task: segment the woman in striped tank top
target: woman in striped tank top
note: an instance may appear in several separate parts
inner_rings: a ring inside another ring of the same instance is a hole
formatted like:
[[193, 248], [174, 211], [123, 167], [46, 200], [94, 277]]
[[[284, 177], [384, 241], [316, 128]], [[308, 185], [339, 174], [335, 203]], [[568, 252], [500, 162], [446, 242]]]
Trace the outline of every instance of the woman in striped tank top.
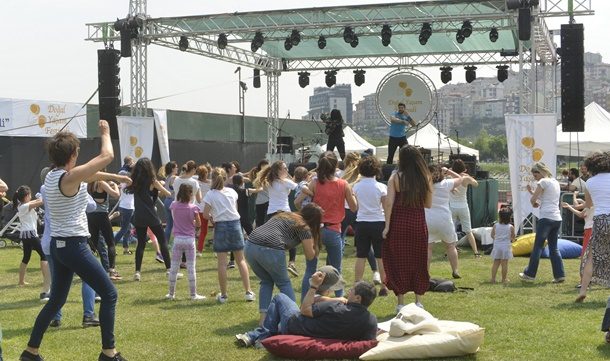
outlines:
[[44, 359], [38, 354], [43, 335], [53, 318], [65, 303], [69, 292], [73, 277], [75, 273], [85, 282], [91, 286], [101, 298], [99, 315], [102, 338], [102, 351], [99, 356], [98, 360], [120, 361], [125, 360], [115, 349], [114, 331], [115, 309], [118, 296], [115, 288], [105, 270], [92, 253], [86, 240], [89, 235], [87, 219], [85, 211], [88, 203], [87, 183], [99, 180], [113, 180], [117, 182], [132, 182], [128, 177], [98, 172], [113, 160], [114, 155], [107, 121], [99, 120], [99, 128], [101, 139], [101, 147], [100, 154], [85, 164], [76, 166], [79, 150], [79, 140], [71, 132], [60, 132], [48, 141], [48, 150], [50, 158], [56, 168], [47, 175], [45, 182], [47, 211], [51, 222], [51, 257], [53, 257], [53, 279], [50, 298], [40, 312], [35, 322], [27, 347], [20, 356], [20, 361], [36, 361]]

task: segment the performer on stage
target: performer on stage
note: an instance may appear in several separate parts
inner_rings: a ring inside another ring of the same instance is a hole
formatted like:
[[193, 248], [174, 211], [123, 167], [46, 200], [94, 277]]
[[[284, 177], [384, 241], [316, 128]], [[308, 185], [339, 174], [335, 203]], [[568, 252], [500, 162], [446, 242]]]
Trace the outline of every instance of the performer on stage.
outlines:
[[343, 128], [343, 121], [341, 113], [338, 109], [333, 109], [330, 113], [330, 117], [320, 117], [326, 125], [325, 132], [328, 136], [327, 151], [334, 151], [335, 146], [342, 160], [346, 159], [345, 158], [345, 144], [343, 139], [344, 135]]
[[405, 104], [399, 102], [398, 107], [398, 111], [393, 114], [390, 118], [391, 123], [389, 129], [389, 134], [388, 153], [387, 164], [393, 164], [393, 159], [395, 151], [408, 143], [406, 135], [406, 126], [416, 127], [418, 125], [405, 110]]

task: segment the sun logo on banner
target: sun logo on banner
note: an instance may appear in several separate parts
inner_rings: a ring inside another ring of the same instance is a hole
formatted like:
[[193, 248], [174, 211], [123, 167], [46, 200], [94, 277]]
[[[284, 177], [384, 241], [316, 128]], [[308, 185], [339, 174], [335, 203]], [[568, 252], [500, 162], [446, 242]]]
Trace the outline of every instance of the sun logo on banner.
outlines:
[[408, 86], [407, 82], [403, 81], [400, 81], [398, 84], [400, 88], [404, 91], [404, 95], [407, 97], [411, 97], [413, 93], [413, 89]]
[[46, 116], [40, 114], [40, 106], [37, 104], [31, 104], [30, 107], [30, 111], [37, 120], [38, 125], [40, 128], [44, 128], [46, 124], [47, 120]]
[[534, 148], [535, 144], [535, 139], [532, 137], [527, 136], [529, 137], [523, 137], [521, 140], [521, 144], [531, 152], [531, 156], [533, 161], [537, 162], [541, 160], [544, 154], [543, 150], [539, 148]]
[[142, 156], [143, 152], [143, 148], [137, 145], [138, 143], [138, 138], [135, 136], [130, 136], [130, 144], [132, 147], [136, 147], [134, 149], [134, 155], [138, 158], [140, 158]]

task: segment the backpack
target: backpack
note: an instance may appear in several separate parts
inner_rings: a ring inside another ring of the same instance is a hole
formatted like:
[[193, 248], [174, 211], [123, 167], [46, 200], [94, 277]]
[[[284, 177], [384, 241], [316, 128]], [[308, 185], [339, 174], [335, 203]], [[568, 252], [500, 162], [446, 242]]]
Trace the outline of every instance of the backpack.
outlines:
[[439, 278], [430, 278], [429, 283], [429, 291], [434, 292], [450, 292], [463, 291], [474, 290], [474, 288], [468, 287], [456, 287], [454, 282], [450, 280]]

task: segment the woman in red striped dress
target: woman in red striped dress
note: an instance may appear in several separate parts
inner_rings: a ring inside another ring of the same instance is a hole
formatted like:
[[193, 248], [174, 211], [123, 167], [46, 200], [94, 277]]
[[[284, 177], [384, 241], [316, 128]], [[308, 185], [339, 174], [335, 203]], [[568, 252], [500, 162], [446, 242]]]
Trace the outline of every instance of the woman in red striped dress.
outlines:
[[385, 241], [382, 248], [382, 256], [386, 277], [385, 283], [389, 289], [394, 291], [397, 297], [397, 313], [404, 305], [404, 296], [407, 292], [414, 291], [417, 304], [422, 309], [421, 298], [429, 287], [429, 276], [427, 265], [428, 232], [425, 217], [424, 208], [430, 208], [432, 199], [432, 188], [430, 172], [426, 163], [418, 149], [413, 146], [408, 145], [400, 148], [398, 171], [393, 173], [388, 182], [388, 190], [385, 207], [385, 227], [383, 233]]

